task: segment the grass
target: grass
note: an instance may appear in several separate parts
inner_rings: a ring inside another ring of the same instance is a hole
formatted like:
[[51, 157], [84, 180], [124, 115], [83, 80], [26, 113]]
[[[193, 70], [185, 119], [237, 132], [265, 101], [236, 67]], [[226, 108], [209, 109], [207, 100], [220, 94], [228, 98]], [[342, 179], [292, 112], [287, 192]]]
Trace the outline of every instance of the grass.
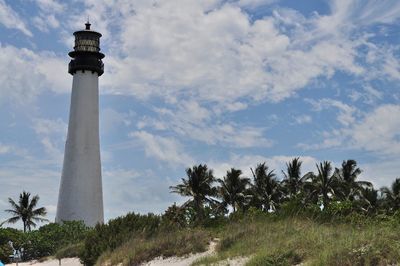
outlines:
[[60, 249], [56, 252], [55, 257], [57, 259], [67, 258], [78, 257], [80, 254], [83, 248], [83, 243], [79, 243], [77, 244], [72, 244]]
[[211, 239], [215, 238], [219, 239], [215, 254], [198, 260], [192, 265], [214, 265], [224, 260], [223, 265], [229, 264], [225, 260], [240, 257], [248, 258], [246, 264], [250, 266], [273, 265], [295, 265], [299, 264], [312, 266], [319, 265], [343, 266], [350, 265], [390, 265], [400, 261], [400, 222], [394, 218], [381, 220], [357, 216], [346, 221], [322, 222], [306, 218], [282, 217], [264, 214], [246, 217], [210, 228], [202, 228], [161, 231], [150, 237], [137, 235], [114, 250], [104, 252], [95, 265], [138, 265], [159, 256], [165, 257], [178, 256], [205, 251]]
[[168, 232], [162, 232], [150, 238], [138, 237], [133, 238], [113, 251], [104, 253], [97, 261], [96, 265], [116, 265], [121, 263], [123, 265], [139, 265], [139, 264], [160, 256], [164, 257], [179, 256], [191, 253], [196, 253], [205, 251], [207, 249], [210, 238], [210, 234], [206, 230], [200, 229], [189, 229], [185, 230]]
[[332, 223], [321, 223], [302, 218], [284, 218], [280, 219], [265, 217], [251, 220], [248, 219], [228, 225], [221, 233], [216, 255], [200, 259], [193, 265], [210, 265], [228, 258], [239, 257], [251, 257], [247, 264], [251, 266], [266, 265], [295, 265], [301, 263], [306, 265], [387, 265], [400, 261], [400, 228], [397, 223], [383, 222], [373, 222], [368, 224]]

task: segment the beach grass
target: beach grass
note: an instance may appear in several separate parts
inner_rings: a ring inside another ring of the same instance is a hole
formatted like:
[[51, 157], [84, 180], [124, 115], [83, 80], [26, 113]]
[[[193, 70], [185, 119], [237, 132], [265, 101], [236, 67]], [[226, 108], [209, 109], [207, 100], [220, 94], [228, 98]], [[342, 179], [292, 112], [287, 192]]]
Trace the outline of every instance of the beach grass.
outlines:
[[96, 265], [116, 265], [120, 264], [125, 265], [138, 265], [143, 262], [145, 262], [157, 257], [161, 257], [182, 256], [191, 253], [196, 253], [206, 251], [211, 237], [208, 231], [201, 229], [187, 229], [183, 230], [168, 232], [162, 232], [149, 238], [145, 238], [140, 236], [133, 238], [114, 250], [103, 253], [97, 261]]
[[277, 219], [263, 218], [249, 221], [245, 220], [227, 225], [219, 236], [221, 240], [217, 248], [217, 253], [212, 256], [199, 259], [192, 265], [211, 265], [229, 258], [242, 257], [249, 257], [247, 264], [251, 266], [262, 265], [296, 265], [302, 263], [304, 265], [389, 265], [400, 261], [400, 226], [395, 222], [345, 223], [323, 223], [303, 218], [287, 218]]

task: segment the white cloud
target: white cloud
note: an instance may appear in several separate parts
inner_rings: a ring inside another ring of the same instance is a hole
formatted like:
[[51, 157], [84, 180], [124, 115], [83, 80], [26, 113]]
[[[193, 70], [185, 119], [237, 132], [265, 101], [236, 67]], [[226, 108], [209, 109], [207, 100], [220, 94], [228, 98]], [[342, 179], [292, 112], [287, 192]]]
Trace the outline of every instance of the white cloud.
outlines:
[[49, 119], [37, 118], [33, 120], [33, 124], [32, 126], [36, 133], [47, 155], [57, 164], [61, 165], [63, 158], [63, 150], [65, 142], [67, 131], [67, 124], [61, 119], [51, 120]]
[[56, 17], [52, 14], [45, 14], [47, 15], [42, 15], [36, 16], [32, 19], [35, 26], [40, 30], [44, 32], [48, 32], [50, 28], [57, 28], [61, 25], [60, 24]]
[[299, 115], [295, 117], [294, 117], [296, 124], [304, 124], [311, 123], [312, 121], [312, 117], [308, 115]]
[[67, 74], [60, 74], [65, 72], [67, 64], [52, 53], [42, 52], [37, 54], [31, 50], [24, 48], [19, 49], [13, 46], [5, 45], [0, 45], [0, 82], [2, 85], [0, 88], [0, 104], [11, 101], [12, 103], [25, 104], [34, 100], [42, 91], [49, 89], [53, 91], [66, 91], [70, 86], [69, 78]]
[[400, 160], [394, 158], [386, 159], [383, 161], [378, 161], [360, 164], [360, 167], [363, 171], [362, 175], [362, 179], [365, 180], [371, 181], [376, 189], [377, 189], [383, 186], [390, 186], [395, 179], [400, 177], [399, 172], [400, 174]]
[[237, 5], [241, 7], [254, 9], [263, 6], [269, 5], [278, 1], [279, 0], [238, 0], [237, 3]]
[[377, 102], [375, 101], [381, 100], [383, 97], [383, 93], [377, 89], [376, 89], [372, 86], [368, 84], [368, 85], [363, 86], [362, 91], [354, 90], [351, 92], [350, 96], [351, 100], [356, 101], [360, 100], [365, 103], [368, 104], [373, 104]]
[[325, 99], [318, 100], [316, 101], [308, 99], [307, 101], [313, 105], [315, 111], [319, 111], [330, 108], [336, 108], [340, 111], [337, 117], [337, 121], [344, 126], [348, 126], [352, 125], [355, 121], [357, 110], [356, 108], [346, 104], [340, 101], [332, 99], [324, 98]]
[[[122, 29], [107, 42], [110, 48], [108, 55], [105, 60], [107, 73], [104, 77], [104, 86], [107, 93], [134, 95], [138, 97], [161, 96], [165, 99], [184, 96], [199, 101], [212, 101], [227, 107], [228, 111], [246, 108], [246, 105], [236, 106], [230, 105], [244, 99], [263, 101], [280, 101], [291, 96], [318, 77], [330, 77], [338, 70], [357, 75], [364, 70], [355, 63], [356, 44], [345, 39], [327, 39], [304, 43], [303, 38], [296, 34], [290, 35], [275, 17], [267, 17], [252, 21], [247, 13], [237, 7], [236, 3], [226, 3], [222, 5], [214, 5], [213, 9], [199, 1], [166, 1], [155, 5], [135, 3], [127, 7], [120, 2], [110, 10], [98, 9], [99, 15], [121, 13], [120, 18], [113, 17], [106, 22], [106, 28], [120, 24]], [[306, 29], [308, 25], [299, 24], [300, 28]], [[123, 5], [127, 10], [119, 10]]]
[[[342, 122], [342, 128], [322, 132], [323, 139], [322, 143], [312, 144], [299, 144], [298, 147], [305, 149], [323, 149], [335, 147], [340, 147], [346, 149], [353, 149], [364, 150], [373, 154], [386, 158], [386, 156], [396, 156], [400, 155], [400, 122], [397, 115], [400, 111], [400, 106], [392, 104], [383, 104], [369, 112], [365, 112], [357, 121], [352, 117], [339, 112], [338, 120]], [[349, 109], [345, 106], [344, 110], [351, 110], [351, 108]], [[336, 107], [340, 108], [341, 104]], [[345, 119], [342, 117], [348, 117]]]
[[189, 155], [184, 152], [184, 147], [179, 141], [174, 138], [165, 137], [159, 136], [149, 133], [145, 131], [137, 131], [135, 132], [131, 132], [130, 136], [137, 139], [141, 145], [143, 145], [146, 156], [155, 158], [161, 161], [167, 162], [173, 166], [185, 165], [191, 165], [194, 161]]
[[192, 101], [186, 102], [182, 100], [179, 105], [173, 109], [163, 108], [156, 108], [155, 110], [159, 115], [159, 119], [151, 118], [147, 117], [139, 122], [138, 127], [142, 129], [147, 127], [161, 131], [168, 131], [173, 132], [179, 136], [202, 142], [211, 145], [218, 145], [238, 148], [259, 147], [269, 147], [273, 145], [272, 141], [264, 137], [265, 128], [255, 127], [239, 124], [232, 122], [227, 122], [221, 121], [219, 110], [215, 112], [211, 112], [206, 108]]
[[20, 31], [26, 35], [30, 37], [34, 37], [32, 33], [27, 27], [23, 20], [19, 15], [19, 14], [14, 11], [4, 0], [0, 0], [0, 23], [2, 24], [7, 28], [12, 29], [16, 29]]
[[40, 30], [44, 32], [48, 32], [50, 28], [51, 29], [59, 28], [60, 27], [60, 23], [57, 17], [55, 16], [59, 15], [66, 10], [66, 6], [56, 0], [36, 0], [36, 3], [40, 10], [39, 14], [32, 19], [34, 25]]
[[60, 13], [64, 11], [65, 11], [65, 5], [56, 0], [35, 0], [36, 2], [36, 3], [41, 10], [47, 13]]
[[36, 133], [38, 134], [49, 135], [56, 134], [65, 137], [67, 130], [67, 125], [63, 120], [59, 118], [55, 120], [46, 119], [40, 118], [38, 118], [33, 120], [33, 127]]
[[0, 145], [0, 155], [9, 153], [10, 151], [11, 153], [12, 148], [11, 146], [2, 144], [1, 142]]
[[355, 146], [368, 151], [389, 155], [400, 155], [400, 122], [398, 118], [398, 115], [400, 111], [400, 105], [385, 104], [380, 106], [371, 112], [366, 114], [363, 120], [347, 131], [353, 141]]
[[118, 129], [118, 127], [122, 125], [127, 126], [131, 125], [131, 118], [135, 115], [132, 111], [128, 113], [121, 113], [111, 108], [106, 108], [102, 110], [101, 109], [100, 118], [100, 128], [101, 126], [100, 132], [105, 133], [109, 133], [114, 131]]
[[366, 1], [364, 0], [334, 0], [333, 3], [334, 9], [345, 19], [351, 20], [362, 25], [378, 23], [392, 23], [398, 20], [400, 16], [400, 3], [395, 0], [383, 0], [379, 1], [371, 0]]
[[105, 216], [106, 220], [118, 216], [123, 215], [131, 211], [143, 213], [151, 212], [156, 213], [163, 213], [169, 205], [176, 201], [180, 200], [177, 195], [170, 193], [169, 186], [176, 185], [176, 181], [169, 178], [166, 174], [160, 175], [152, 171], [152, 170], [140, 171], [134, 169], [116, 168], [113, 168], [107, 169], [103, 172], [103, 184], [104, 198]]

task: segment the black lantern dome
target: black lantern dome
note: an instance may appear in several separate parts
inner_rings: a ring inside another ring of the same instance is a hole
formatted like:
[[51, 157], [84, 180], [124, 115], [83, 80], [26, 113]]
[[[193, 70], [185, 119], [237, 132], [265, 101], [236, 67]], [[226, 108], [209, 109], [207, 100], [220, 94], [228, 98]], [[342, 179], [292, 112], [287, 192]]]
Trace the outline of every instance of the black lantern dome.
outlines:
[[100, 76], [104, 73], [104, 65], [101, 59], [104, 59], [104, 54], [100, 52], [100, 40], [101, 34], [95, 31], [90, 30], [91, 23], [87, 22], [85, 30], [82, 30], [74, 32], [75, 42], [74, 51], [69, 52], [69, 55], [72, 59], [69, 64], [69, 68], [68, 72], [73, 75], [79, 70], [86, 71], [84, 70], [95, 72]]

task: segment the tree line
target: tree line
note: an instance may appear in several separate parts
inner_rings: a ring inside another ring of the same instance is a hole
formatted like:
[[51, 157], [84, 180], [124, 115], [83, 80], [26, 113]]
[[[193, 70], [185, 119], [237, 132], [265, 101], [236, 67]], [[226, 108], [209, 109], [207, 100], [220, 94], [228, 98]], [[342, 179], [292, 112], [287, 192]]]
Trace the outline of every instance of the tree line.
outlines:
[[207, 165], [201, 164], [186, 169], [186, 177], [182, 179], [182, 183], [170, 187], [171, 192], [190, 198], [179, 207], [175, 205], [168, 208], [166, 215], [178, 216], [182, 219], [188, 219], [197, 224], [202, 223], [206, 218], [223, 216], [229, 213], [244, 213], [250, 209], [255, 209], [265, 212], [278, 212], [282, 210], [294, 212], [301, 212], [308, 208], [320, 211], [343, 212], [357, 212], [372, 216], [380, 213], [392, 214], [400, 208], [400, 178], [396, 179], [390, 187], [374, 188], [372, 182], [359, 180], [359, 176], [362, 172], [356, 161], [351, 159], [343, 161], [340, 168], [333, 168], [332, 163], [327, 160], [316, 164], [316, 172], [309, 172], [303, 175], [301, 170], [302, 162], [299, 158], [294, 158], [286, 164], [286, 169], [282, 171], [283, 177], [280, 181], [276, 172], [265, 163], [259, 163], [255, 168], [251, 168], [252, 178], [245, 177], [240, 169], [231, 168], [221, 179], [217, 179]]

